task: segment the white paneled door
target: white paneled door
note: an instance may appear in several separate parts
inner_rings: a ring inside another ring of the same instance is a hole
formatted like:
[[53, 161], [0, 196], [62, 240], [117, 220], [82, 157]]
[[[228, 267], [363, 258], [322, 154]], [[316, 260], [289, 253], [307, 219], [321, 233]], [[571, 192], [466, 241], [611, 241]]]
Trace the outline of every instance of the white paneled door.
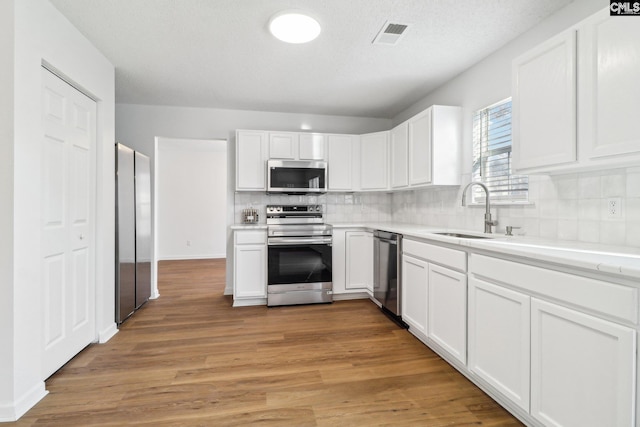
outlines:
[[48, 71], [43, 68], [42, 98], [43, 103], [42, 176], [42, 250], [44, 345], [43, 378], [49, 377], [95, 338], [95, 286], [94, 265], [95, 243], [94, 229], [95, 221], [95, 177], [96, 103]]

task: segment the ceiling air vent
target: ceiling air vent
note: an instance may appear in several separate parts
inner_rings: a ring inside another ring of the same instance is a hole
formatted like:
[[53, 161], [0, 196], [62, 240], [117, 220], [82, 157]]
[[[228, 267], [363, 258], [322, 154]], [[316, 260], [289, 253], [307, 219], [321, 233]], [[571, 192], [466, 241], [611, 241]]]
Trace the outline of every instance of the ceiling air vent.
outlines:
[[372, 43], [374, 44], [387, 45], [393, 45], [397, 44], [404, 35], [409, 26], [409, 24], [394, 23], [387, 21], [383, 26], [376, 36]]

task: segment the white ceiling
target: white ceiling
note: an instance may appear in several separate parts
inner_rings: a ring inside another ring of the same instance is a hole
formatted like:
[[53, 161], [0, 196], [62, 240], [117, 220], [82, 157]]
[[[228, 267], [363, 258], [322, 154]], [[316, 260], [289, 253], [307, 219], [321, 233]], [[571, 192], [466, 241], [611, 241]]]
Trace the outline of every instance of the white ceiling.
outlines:
[[[116, 102], [121, 103], [185, 106], [391, 118], [424, 97], [432, 90], [505, 44], [572, 0], [49, 0], [116, 66]], [[323, 30], [318, 39], [306, 45], [285, 44], [272, 37], [267, 30], [268, 19], [276, 13], [288, 9], [306, 10], [320, 21]], [[397, 46], [372, 45], [372, 40], [387, 20], [411, 24], [404, 37]]]

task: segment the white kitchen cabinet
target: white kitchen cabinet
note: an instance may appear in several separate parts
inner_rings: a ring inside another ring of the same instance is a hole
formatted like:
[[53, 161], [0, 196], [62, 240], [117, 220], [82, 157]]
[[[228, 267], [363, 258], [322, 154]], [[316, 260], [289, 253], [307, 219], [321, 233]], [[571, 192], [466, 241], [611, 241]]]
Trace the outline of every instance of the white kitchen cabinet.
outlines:
[[426, 341], [428, 316], [427, 311], [428, 284], [429, 278], [429, 263], [424, 260], [417, 258], [407, 254], [403, 254], [402, 259], [402, 290], [401, 294], [402, 320], [409, 325], [409, 331], [423, 341]]
[[640, 110], [640, 28], [639, 22], [610, 16], [608, 8], [583, 21], [579, 29], [578, 50], [580, 61], [578, 91], [580, 102], [578, 110], [581, 147], [584, 151], [585, 161], [590, 164], [604, 166], [614, 166], [619, 160], [629, 164], [640, 164], [640, 127], [637, 123]]
[[402, 318], [410, 327], [409, 331], [428, 345], [437, 344], [439, 353], [445, 352], [464, 366], [466, 362], [467, 324], [467, 278], [465, 273], [467, 268], [467, 256], [464, 251], [406, 238], [402, 241]]
[[325, 143], [326, 137], [324, 134], [312, 133], [301, 133], [299, 136], [299, 154], [298, 156], [299, 160], [325, 160]]
[[467, 275], [435, 264], [430, 264], [428, 276], [428, 298], [427, 311], [428, 315], [427, 330], [427, 337], [436, 343], [462, 364], [466, 364], [467, 350]]
[[298, 156], [299, 146], [298, 148], [299, 140], [299, 134], [294, 132], [271, 132], [269, 135], [269, 159], [277, 159], [296, 160]]
[[513, 87], [512, 118], [513, 156], [514, 167], [518, 170], [525, 170], [538, 167], [577, 161], [576, 138], [576, 32], [572, 28], [545, 42], [514, 60], [512, 81]]
[[434, 105], [408, 120], [408, 138], [409, 152], [408, 157], [409, 183], [411, 187], [416, 187], [428, 185], [459, 185], [461, 173], [461, 107]]
[[234, 235], [234, 259], [233, 272], [234, 276], [233, 287], [234, 306], [255, 305], [259, 305], [266, 304], [267, 288], [267, 235], [266, 230], [235, 230]]
[[409, 185], [408, 166], [408, 122], [404, 122], [390, 130], [390, 188], [395, 189], [405, 188]]
[[[344, 135], [332, 134], [327, 136], [328, 160], [328, 191], [356, 191], [359, 187], [359, 183], [355, 180], [359, 175], [359, 160], [358, 156], [359, 152], [359, 140], [357, 136], [351, 135]], [[353, 167], [357, 164], [358, 168]]]
[[531, 415], [545, 425], [591, 427], [610, 426], [633, 426], [634, 411], [636, 332], [632, 329], [563, 307], [533, 298], [531, 305]]
[[385, 131], [361, 135], [360, 140], [360, 150], [361, 190], [384, 190], [388, 189], [389, 150], [389, 131]]
[[468, 336], [468, 369], [525, 411], [529, 411], [530, 375], [530, 297], [525, 294], [494, 285], [474, 277], [469, 277]]
[[296, 160], [325, 160], [325, 135], [317, 133], [274, 132], [269, 132], [269, 159]]
[[268, 132], [261, 131], [239, 130], [236, 133], [236, 191], [266, 191], [266, 162], [268, 158]]
[[608, 16], [610, 8], [606, 8], [513, 60], [513, 148], [514, 170], [527, 173], [560, 173], [637, 165], [640, 161], [640, 127], [636, 126], [637, 113], [640, 109], [640, 69], [640, 26], [631, 20]]
[[432, 109], [430, 108], [413, 117], [408, 121], [409, 155], [409, 181], [412, 186], [431, 183], [432, 177]]
[[373, 243], [373, 233], [366, 231], [346, 231], [346, 276], [345, 289], [366, 289], [369, 293], [373, 293], [373, 258], [374, 254]]

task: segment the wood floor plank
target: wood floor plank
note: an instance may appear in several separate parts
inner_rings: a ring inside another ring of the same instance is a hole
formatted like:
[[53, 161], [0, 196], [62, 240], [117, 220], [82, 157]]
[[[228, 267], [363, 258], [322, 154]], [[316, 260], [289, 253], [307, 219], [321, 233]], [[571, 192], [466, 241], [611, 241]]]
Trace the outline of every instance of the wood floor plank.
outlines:
[[21, 426], [242, 426], [257, 424], [265, 426], [521, 426], [517, 420], [405, 330], [399, 329], [369, 300], [338, 301], [332, 304], [284, 307], [232, 307], [232, 298], [223, 294], [225, 283], [225, 260], [162, 261], [159, 266], [159, 299], [150, 301], [122, 325], [118, 334], [105, 344], [91, 345], [47, 380], [48, 395], [17, 422], [6, 424]]

